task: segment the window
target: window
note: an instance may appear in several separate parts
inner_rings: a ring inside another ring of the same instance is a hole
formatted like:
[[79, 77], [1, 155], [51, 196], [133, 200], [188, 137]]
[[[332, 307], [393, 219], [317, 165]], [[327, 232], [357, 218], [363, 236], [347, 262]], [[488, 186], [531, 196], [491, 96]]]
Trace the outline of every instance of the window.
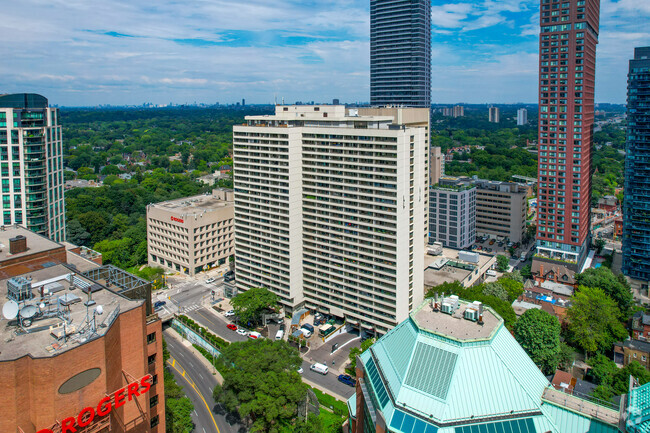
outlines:
[[150, 398], [150, 408], [152, 408], [158, 404], [158, 395], [156, 395]]
[[156, 333], [154, 332], [147, 335], [147, 344], [150, 344], [156, 341]]
[[153, 417], [152, 416], [150, 424], [151, 428], [156, 427], [159, 423], [159, 416], [157, 415]]
[[148, 357], [148, 364], [150, 365], [156, 362], [156, 354], [153, 354]]

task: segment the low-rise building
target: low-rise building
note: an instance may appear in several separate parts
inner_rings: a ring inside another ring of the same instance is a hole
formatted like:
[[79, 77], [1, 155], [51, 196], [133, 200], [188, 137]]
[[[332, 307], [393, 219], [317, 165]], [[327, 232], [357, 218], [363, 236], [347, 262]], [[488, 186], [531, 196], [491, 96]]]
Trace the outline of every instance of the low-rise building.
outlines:
[[485, 281], [487, 271], [492, 269], [496, 262], [496, 256], [479, 252], [460, 251], [448, 248], [443, 248], [442, 254], [436, 256], [426, 255], [424, 259], [424, 294], [429, 289], [444, 283], [459, 282], [462, 286], [467, 288]]
[[650, 314], [640, 311], [634, 314], [632, 320], [632, 328], [633, 338], [638, 340], [649, 341], [650, 339]]
[[147, 205], [148, 265], [192, 275], [227, 262], [234, 256], [234, 195], [232, 190], [215, 189], [212, 193]]
[[619, 407], [601, 405], [555, 389], [505, 327], [503, 319], [490, 308], [451, 297], [442, 299], [428, 299], [412, 312], [407, 319], [385, 335], [356, 359], [356, 393], [348, 400], [350, 431], [354, 433], [376, 432], [427, 433], [546, 432], [560, 433], [617, 432], [621, 419]]
[[626, 366], [633, 361], [638, 361], [645, 369], [650, 369], [650, 342], [633, 339], [628, 339], [623, 342], [614, 343], [614, 361], [618, 364]]

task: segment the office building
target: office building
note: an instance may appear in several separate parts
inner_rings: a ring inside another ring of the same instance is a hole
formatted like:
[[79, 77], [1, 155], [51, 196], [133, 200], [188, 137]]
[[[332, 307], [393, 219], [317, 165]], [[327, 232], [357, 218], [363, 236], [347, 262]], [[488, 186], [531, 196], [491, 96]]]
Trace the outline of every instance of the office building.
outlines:
[[540, 14], [541, 28], [539, 62], [540, 72], [539, 95], [538, 180], [537, 259], [559, 260], [578, 271], [585, 259], [590, 242], [591, 168], [591, 155], [594, 114], [594, 94], [596, 47], [598, 40], [599, 18], [599, 0], [584, 0], [558, 1], [542, 0]]
[[66, 238], [62, 139], [58, 108], [49, 107], [47, 98], [36, 94], [0, 94], [0, 178], [2, 182], [2, 194], [3, 208], [2, 225], [18, 224], [57, 241], [62, 241]]
[[193, 276], [198, 273], [228, 262], [234, 255], [234, 194], [232, 190], [216, 189], [211, 193], [148, 205], [147, 212], [148, 264], [153, 267], [160, 267]]
[[[607, 406], [555, 389], [507, 329], [502, 318], [490, 308], [475, 302], [469, 303], [453, 296], [446, 298], [428, 299], [412, 312], [407, 319], [381, 338], [356, 359], [356, 392], [348, 401], [351, 433], [377, 432], [426, 433], [486, 433], [492, 432], [533, 433], [583, 433], [591, 432], [616, 433], [622, 418], [618, 406]], [[641, 395], [637, 400], [647, 410], [647, 387], [645, 398]]]
[[528, 188], [524, 185], [512, 182], [505, 182], [481, 180], [477, 180], [473, 182], [476, 187], [476, 234], [499, 239], [507, 238], [513, 242], [521, 242], [526, 230], [527, 196]]
[[446, 247], [458, 249], [469, 247], [474, 243], [476, 235], [476, 188], [470, 180], [450, 177], [441, 177], [437, 185], [432, 185], [430, 189], [429, 232], [429, 243], [440, 242]]
[[634, 286], [638, 287], [647, 295], [650, 282], [650, 96], [650, 47], [635, 48], [634, 59], [630, 61], [628, 80], [627, 127], [624, 200], [623, 223], [623, 273], [632, 280]]
[[431, 147], [430, 157], [429, 180], [429, 185], [434, 185], [438, 183], [440, 179], [444, 172], [444, 158], [441, 151], [441, 147]]
[[390, 0], [370, 0], [370, 62], [371, 88], [370, 103], [374, 106], [386, 106], [386, 105], [429, 108], [431, 104], [431, 0], [415, 0], [407, 2], [397, 2]]
[[464, 107], [465, 106], [457, 105], [453, 107], [453, 117], [455, 118], [464, 116]]
[[350, 323], [383, 334], [405, 318], [422, 297], [423, 258], [428, 156], [427, 132], [425, 127], [410, 127], [404, 123], [427, 123], [429, 115], [427, 109], [394, 109], [397, 116], [381, 115], [381, 111], [348, 109], [343, 106], [276, 106], [275, 115], [246, 117], [246, 124], [233, 127], [233, 150], [235, 206], [236, 283], [238, 291], [263, 285], [276, 293], [288, 313], [304, 307], [346, 319]]
[[521, 108], [517, 110], [517, 126], [522, 126], [527, 124], [528, 123], [527, 110], [528, 109], [522, 108]]
[[0, 385], [3, 391], [0, 401], [0, 431], [29, 433], [70, 431], [136, 433], [161, 433], [165, 431], [164, 393], [161, 320], [151, 310], [151, 289], [149, 283], [112, 266], [101, 266], [83, 254], [74, 254], [63, 245], [19, 226], [9, 226], [0, 231], [0, 242], [9, 247], [0, 252], [0, 295], [3, 305], [3, 323], [0, 330]]
[[495, 123], [499, 123], [500, 121], [500, 111], [498, 107], [489, 107], [489, 122]]

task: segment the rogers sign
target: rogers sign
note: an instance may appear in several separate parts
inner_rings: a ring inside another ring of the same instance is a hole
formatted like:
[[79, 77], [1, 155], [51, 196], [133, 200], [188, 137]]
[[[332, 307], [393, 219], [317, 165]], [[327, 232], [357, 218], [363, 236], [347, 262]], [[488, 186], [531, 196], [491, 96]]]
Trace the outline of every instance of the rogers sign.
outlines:
[[173, 216], [171, 216], [171, 221], [182, 223], [184, 223], [184, 220]]
[[[152, 376], [148, 374], [139, 380], [131, 383], [113, 393], [114, 399], [114, 405], [112, 396], [107, 396], [101, 399], [96, 407], [87, 407], [81, 410], [76, 417], [70, 417], [66, 418], [61, 421], [61, 433], [76, 433], [78, 430], [88, 426], [97, 418], [103, 417], [109, 414], [114, 409], [120, 408], [125, 405], [127, 401], [131, 401], [135, 396], [139, 396], [146, 393], [150, 390], [151, 386], [150, 380]], [[47, 428], [37, 431], [37, 433], [54, 433], [53, 430]], [[140, 387], [144, 387], [141, 391]]]

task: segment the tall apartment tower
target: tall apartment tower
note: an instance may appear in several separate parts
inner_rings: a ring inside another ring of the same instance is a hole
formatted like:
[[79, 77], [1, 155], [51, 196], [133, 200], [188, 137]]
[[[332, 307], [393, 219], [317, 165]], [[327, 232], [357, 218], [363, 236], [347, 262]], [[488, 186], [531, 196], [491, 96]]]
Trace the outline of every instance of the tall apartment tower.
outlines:
[[428, 180], [427, 130], [425, 126], [407, 126], [406, 122], [428, 124], [429, 109], [397, 108], [397, 116], [383, 115], [380, 108], [371, 116], [372, 109], [356, 110], [338, 106], [318, 106], [277, 106], [274, 116], [246, 116], [246, 124], [233, 127], [233, 163], [234, 167], [236, 284], [239, 291], [262, 285], [276, 293], [287, 312], [305, 307], [346, 319], [348, 323], [383, 334], [407, 317], [410, 310], [422, 300], [425, 215]]
[[489, 122], [495, 123], [499, 123], [500, 121], [500, 111], [498, 107], [489, 107]]
[[539, 110], [538, 210], [537, 254], [542, 257], [561, 260], [581, 267], [589, 246], [590, 205], [591, 197], [591, 156], [594, 110], [594, 94], [596, 47], [598, 41], [600, 0], [541, 0], [541, 7]]
[[64, 194], [62, 137], [58, 109], [49, 107], [47, 98], [37, 94], [0, 94], [0, 178], [2, 182], [2, 198], [3, 206], [2, 225], [17, 224], [60, 243], [66, 239]]
[[625, 166], [625, 195], [623, 217], [623, 273], [639, 285], [647, 293], [650, 282], [650, 123], [650, 47], [635, 48], [634, 59], [630, 60], [628, 80], [627, 125], [626, 161]]
[[527, 113], [527, 109], [525, 108], [521, 108], [517, 110], [517, 126], [522, 126], [527, 124], [528, 122]]
[[414, 0], [406, 1], [384, 0], [370, 0], [370, 58], [371, 90], [370, 101], [372, 106], [386, 106], [386, 105], [429, 108], [431, 104], [431, 0]]

